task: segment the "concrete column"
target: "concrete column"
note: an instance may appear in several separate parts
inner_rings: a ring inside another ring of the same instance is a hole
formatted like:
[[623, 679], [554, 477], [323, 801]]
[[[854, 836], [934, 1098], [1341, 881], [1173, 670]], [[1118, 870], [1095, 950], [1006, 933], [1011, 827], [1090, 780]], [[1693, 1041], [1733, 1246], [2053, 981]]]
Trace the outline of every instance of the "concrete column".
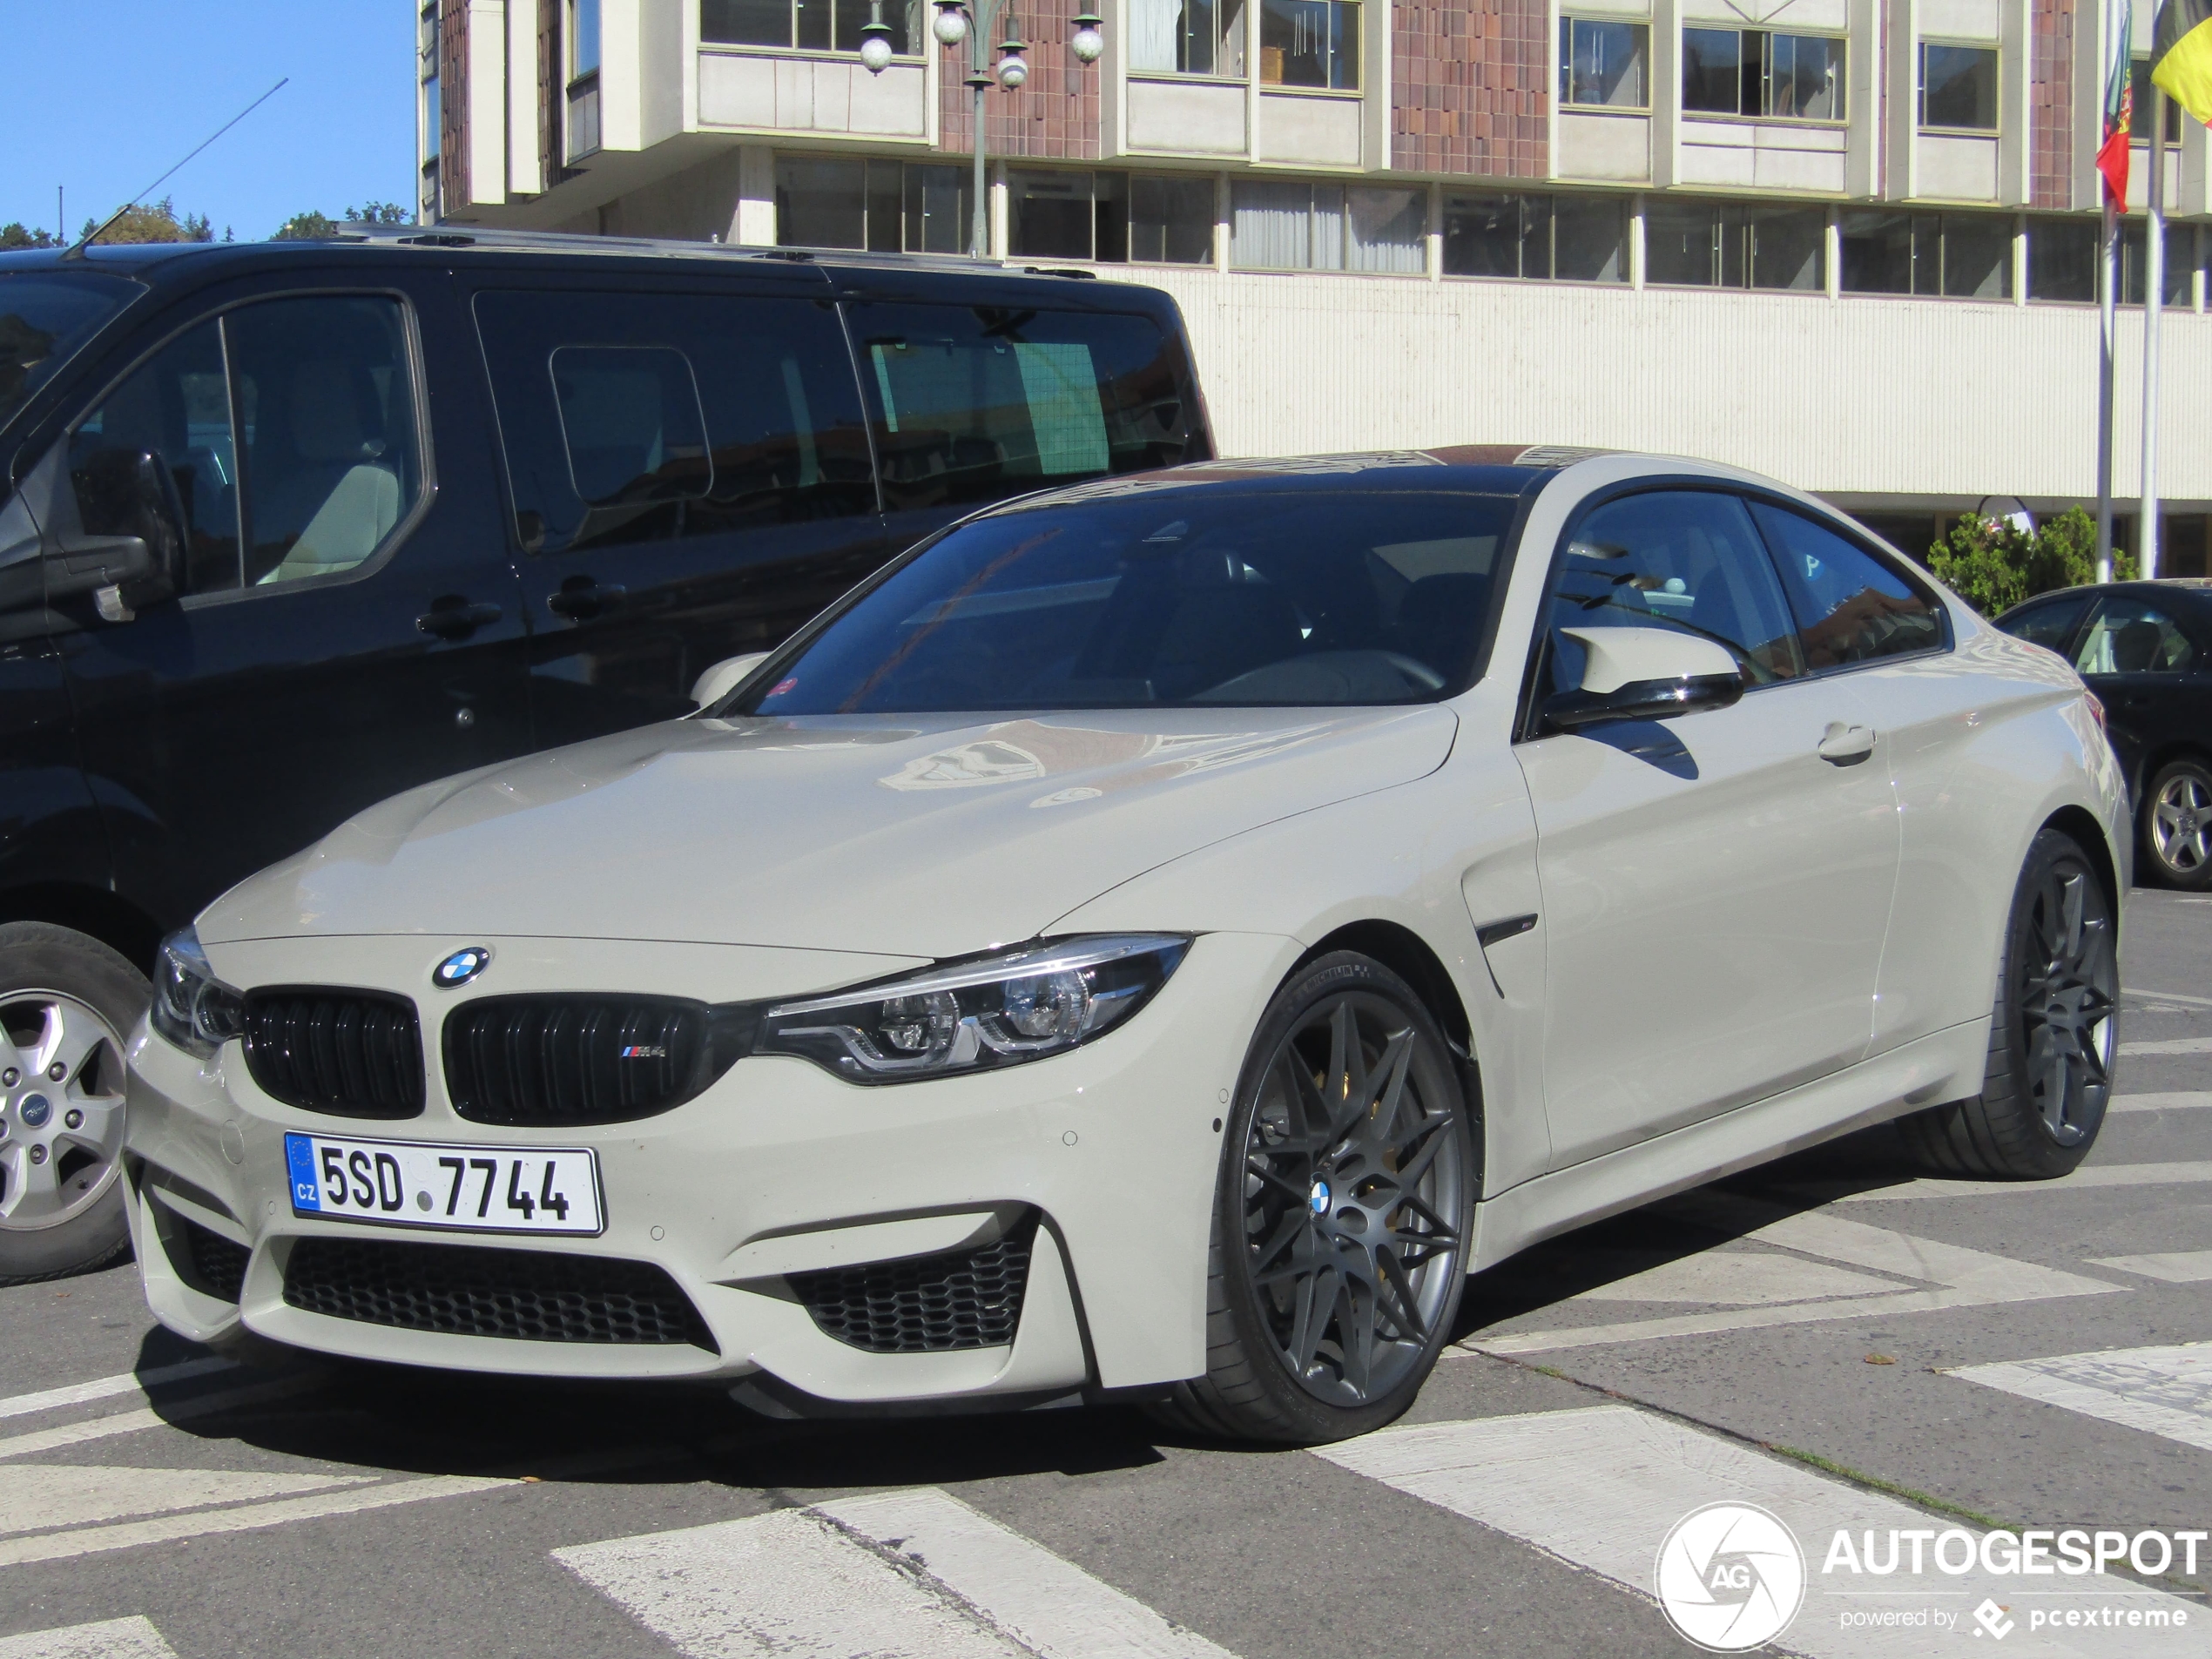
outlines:
[[537, 0], [511, 0], [506, 8], [505, 24], [507, 162], [507, 186], [509, 195], [526, 198], [536, 195], [543, 188], [545, 164], [539, 149]]
[[1919, 0], [1885, 0], [1887, 13], [1885, 32], [1886, 91], [1883, 114], [1885, 160], [1884, 198], [1892, 201], [1909, 199], [1918, 195], [1918, 82]]
[[730, 244], [762, 246], [776, 245], [777, 235], [774, 190], [774, 152], [765, 145], [743, 145], [739, 150], [738, 191], [725, 241]]
[[1646, 285], [1645, 196], [1639, 194], [1632, 197], [1629, 220], [1629, 258], [1630, 287], [1641, 291]]
[[1831, 206], [1824, 231], [1824, 265], [1826, 293], [1833, 300], [1841, 296], [1841, 266], [1842, 247], [1840, 230], [1841, 210]]
[[1229, 174], [1216, 174], [1216, 220], [1214, 242], [1215, 253], [1214, 264], [1217, 273], [1225, 274], [1231, 267], [1231, 185]]
[[1648, 173], [1654, 186], [1664, 188], [1680, 181], [1680, 114], [1682, 98], [1681, 44], [1682, 23], [1679, 0], [1652, 0], [1649, 35], [1649, 97], [1651, 145]]
[[1850, 0], [1847, 24], [1847, 76], [1846, 193], [1856, 199], [1872, 199], [1879, 194], [1881, 144], [1884, 130], [1885, 36], [1885, 10], [1880, 0]]
[[991, 161], [989, 191], [989, 226], [992, 257], [1007, 259], [1009, 244], [1008, 217], [1009, 194], [1007, 178], [1007, 163], [1001, 158]]
[[1425, 260], [1426, 273], [1432, 281], [1440, 281], [1443, 273], [1444, 239], [1443, 233], [1442, 188], [1439, 183], [1431, 183], [1426, 189], [1426, 208], [1427, 229], [1425, 239]]
[[2032, 201], [2032, 90], [2030, 83], [2030, 61], [2033, 47], [2030, 0], [2000, 0], [2000, 122], [1998, 200], [2005, 206], [2026, 206]]

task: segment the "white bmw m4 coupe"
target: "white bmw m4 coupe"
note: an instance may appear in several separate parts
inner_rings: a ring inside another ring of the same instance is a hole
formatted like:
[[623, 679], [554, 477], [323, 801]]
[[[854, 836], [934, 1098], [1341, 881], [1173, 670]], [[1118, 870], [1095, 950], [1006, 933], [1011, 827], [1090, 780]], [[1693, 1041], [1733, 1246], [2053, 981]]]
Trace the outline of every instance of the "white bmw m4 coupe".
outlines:
[[2058, 657], [1998, 632], [1845, 517], [1767, 479], [1696, 462], [1582, 451], [1466, 448], [1193, 467], [1038, 494], [973, 516], [902, 556], [772, 654], [709, 670], [698, 714], [413, 790], [231, 891], [165, 945], [155, 1008], [132, 1042], [127, 1166], [136, 1251], [153, 1312], [179, 1333], [481, 1373], [717, 1380], [756, 1409], [802, 1415], [1138, 1400], [1204, 1433], [1311, 1443], [1368, 1430], [1404, 1411], [1452, 1334], [1464, 1278], [1550, 1235], [1888, 1118], [1932, 1169], [1999, 1180], [2062, 1175], [2091, 1147], [2110, 1094], [2129, 815], [2097, 703]]

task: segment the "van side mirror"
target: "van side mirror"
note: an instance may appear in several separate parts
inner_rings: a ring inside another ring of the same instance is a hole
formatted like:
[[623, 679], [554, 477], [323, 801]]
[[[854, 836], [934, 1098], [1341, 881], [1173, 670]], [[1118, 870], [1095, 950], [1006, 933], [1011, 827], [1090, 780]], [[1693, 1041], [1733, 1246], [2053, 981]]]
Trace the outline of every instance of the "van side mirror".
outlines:
[[1745, 681], [1737, 659], [1724, 646], [1699, 636], [1669, 629], [1626, 627], [1560, 630], [1584, 647], [1587, 656], [1581, 686], [1552, 695], [1541, 706], [1541, 731], [1546, 733], [1569, 732], [1605, 721], [1662, 719], [1731, 705], [1742, 697]]
[[185, 514], [174, 479], [158, 454], [144, 449], [102, 448], [87, 455], [69, 474], [78, 524], [57, 523], [46, 568], [49, 598], [91, 592], [102, 616], [109, 621], [128, 621], [137, 610], [175, 597], [185, 556]]
[[700, 708], [710, 707], [738, 686], [770, 653], [756, 652], [728, 658], [711, 665], [698, 677], [691, 691], [692, 700]]

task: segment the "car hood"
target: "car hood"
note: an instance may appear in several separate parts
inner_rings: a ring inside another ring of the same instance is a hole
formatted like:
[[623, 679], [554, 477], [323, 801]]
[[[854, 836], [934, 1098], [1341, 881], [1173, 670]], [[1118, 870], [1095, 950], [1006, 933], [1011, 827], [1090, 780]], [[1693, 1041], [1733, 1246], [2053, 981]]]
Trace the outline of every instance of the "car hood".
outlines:
[[592, 741], [418, 788], [362, 813], [314, 846], [236, 887], [204, 912], [198, 927], [207, 943], [310, 935], [421, 934], [447, 938], [542, 936], [717, 942], [945, 957], [1035, 936], [1076, 907], [1161, 863], [1266, 822], [1417, 779], [1444, 763], [1457, 726], [1449, 709], [1424, 705], [1351, 711], [1113, 711], [978, 722], [971, 717], [686, 719]]

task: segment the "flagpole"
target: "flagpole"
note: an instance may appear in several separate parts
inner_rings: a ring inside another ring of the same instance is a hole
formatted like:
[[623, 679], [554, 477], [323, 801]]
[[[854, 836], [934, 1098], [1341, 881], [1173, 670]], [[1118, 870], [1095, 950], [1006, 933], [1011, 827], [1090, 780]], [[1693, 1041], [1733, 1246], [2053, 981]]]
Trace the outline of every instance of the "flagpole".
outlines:
[[2113, 529], [2113, 462], [2114, 402], [2115, 293], [2118, 278], [2119, 214], [2108, 188], [2103, 192], [2100, 296], [2100, 360], [2098, 419], [2096, 547], [2096, 580], [2101, 584], [2112, 581]]
[[2163, 132], [2168, 95], [2155, 84], [2151, 103], [2150, 170], [2147, 185], [2148, 207], [2141, 453], [2141, 489], [2139, 523], [2139, 577], [2148, 581], [2157, 577], [2159, 561], [2158, 428], [2159, 330], [2164, 280], [2163, 260]]

